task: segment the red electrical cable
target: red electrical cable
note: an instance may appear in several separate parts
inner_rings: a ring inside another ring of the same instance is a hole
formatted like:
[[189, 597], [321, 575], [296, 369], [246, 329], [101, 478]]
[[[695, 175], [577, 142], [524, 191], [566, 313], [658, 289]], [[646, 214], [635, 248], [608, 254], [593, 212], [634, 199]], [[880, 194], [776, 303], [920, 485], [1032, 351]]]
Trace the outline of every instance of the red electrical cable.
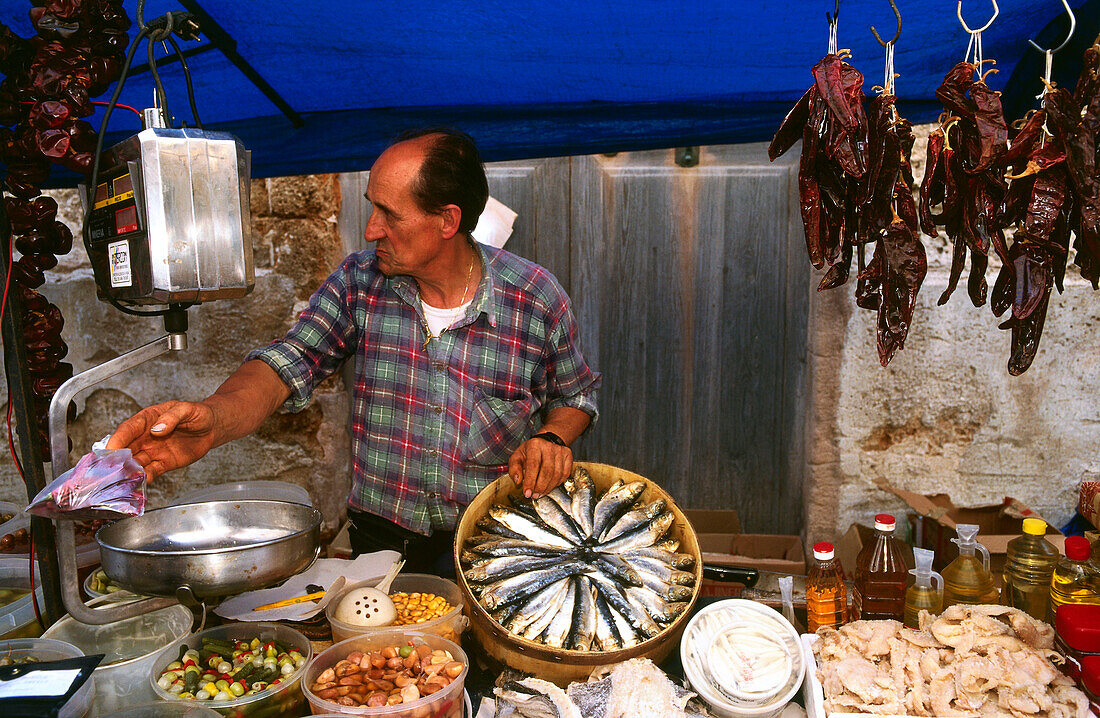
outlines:
[[[134, 107], [116, 102], [115, 107], [125, 109], [135, 113], [140, 117], [142, 117], [142, 113]], [[111, 103], [99, 101], [91, 101], [92, 105], [103, 106], [107, 106]]]

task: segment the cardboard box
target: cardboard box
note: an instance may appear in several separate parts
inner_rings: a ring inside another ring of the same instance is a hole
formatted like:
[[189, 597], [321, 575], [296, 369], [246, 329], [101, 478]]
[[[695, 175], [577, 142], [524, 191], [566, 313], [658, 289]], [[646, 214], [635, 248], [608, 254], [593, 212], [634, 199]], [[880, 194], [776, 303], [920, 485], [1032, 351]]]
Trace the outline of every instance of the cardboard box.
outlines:
[[[955, 528], [958, 523], [979, 525], [978, 542], [987, 548], [990, 554], [990, 570], [999, 582], [1006, 556], [1008, 542], [1022, 535], [1022, 522], [1024, 518], [1043, 518], [1015, 499], [1006, 496], [1001, 504], [975, 507], [956, 507], [946, 494], [924, 495], [895, 488], [883, 481], [878, 486], [902, 498], [918, 515], [910, 518], [914, 523], [914, 544], [935, 551], [934, 568], [939, 572], [958, 556], [958, 549], [950, 540], [957, 537]], [[1047, 538], [1059, 551], [1064, 552], [1064, 536], [1048, 523]]]
[[[735, 510], [689, 510], [685, 513], [695, 530], [704, 563], [729, 566], [747, 567], [769, 572], [798, 575], [806, 575], [806, 563], [800, 536], [787, 535], [744, 534], [740, 532], [740, 522]], [[740, 595], [742, 586], [736, 583], [727, 583], [704, 579], [701, 589], [701, 596], [731, 597]]]
[[1087, 478], [1096, 480], [1083, 480], [1079, 490], [1078, 513], [1087, 520], [1095, 527], [1100, 528], [1100, 475], [1088, 474]]

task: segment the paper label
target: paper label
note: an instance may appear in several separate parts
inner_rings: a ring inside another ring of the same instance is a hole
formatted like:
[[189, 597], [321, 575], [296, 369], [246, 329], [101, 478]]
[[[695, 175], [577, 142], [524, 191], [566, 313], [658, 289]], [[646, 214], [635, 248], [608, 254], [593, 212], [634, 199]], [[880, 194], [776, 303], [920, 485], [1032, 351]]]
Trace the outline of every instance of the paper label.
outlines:
[[131, 259], [127, 240], [123, 240], [108, 244], [107, 250], [109, 265], [111, 287], [132, 287]]
[[67, 670], [42, 670], [30, 672], [11, 680], [0, 682], [0, 698], [19, 698], [61, 696], [67, 692], [80, 673], [79, 669]]

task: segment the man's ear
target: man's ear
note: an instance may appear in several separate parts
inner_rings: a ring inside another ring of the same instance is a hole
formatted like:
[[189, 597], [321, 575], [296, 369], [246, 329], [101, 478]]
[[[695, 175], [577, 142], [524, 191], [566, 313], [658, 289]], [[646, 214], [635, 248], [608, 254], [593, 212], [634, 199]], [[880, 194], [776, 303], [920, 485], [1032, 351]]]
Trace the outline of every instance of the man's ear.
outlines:
[[462, 211], [457, 205], [451, 204], [443, 207], [439, 214], [441, 221], [441, 233], [444, 239], [450, 239], [458, 233], [462, 218]]

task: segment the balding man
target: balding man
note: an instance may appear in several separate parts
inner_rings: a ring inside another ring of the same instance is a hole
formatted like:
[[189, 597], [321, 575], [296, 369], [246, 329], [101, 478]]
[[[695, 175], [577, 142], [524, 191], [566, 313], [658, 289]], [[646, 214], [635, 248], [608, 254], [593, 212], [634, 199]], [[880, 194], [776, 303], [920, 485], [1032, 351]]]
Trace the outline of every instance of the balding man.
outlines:
[[564, 481], [573, 468], [570, 446], [595, 417], [599, 375], [590, 369], [577, 346], [577, 327], [568, 297], [550, 271], [512, 254], [475, 243], [470, 235], [488, 198], [487, 179], [476, 147], [468, 136], [450, 129], [408, 133], [382, 153], [371, 169], [366, 196], [374, 207], [364, 235], [374, 248], [351, 254], [312, 296], [308, 307], [284, 338], [252, 353], [212, 396], [200, 402], [168, 402], [144, 409], [117, 428], [109, 447], [130, 447], [151, 478], [197, 460], [215, 447], [250, 433], [281, 406], [292, 412], [307, 406], [314, 388], [348, 360], [355, 367], [352, 400], [353, 480], [348, 506], [353, 551], [359, 553], [386, 548], [402, 551], [411, 570], [445, 570], [459, 513], [480, 489], [507, 471], [528, 496], [540, 496]]

